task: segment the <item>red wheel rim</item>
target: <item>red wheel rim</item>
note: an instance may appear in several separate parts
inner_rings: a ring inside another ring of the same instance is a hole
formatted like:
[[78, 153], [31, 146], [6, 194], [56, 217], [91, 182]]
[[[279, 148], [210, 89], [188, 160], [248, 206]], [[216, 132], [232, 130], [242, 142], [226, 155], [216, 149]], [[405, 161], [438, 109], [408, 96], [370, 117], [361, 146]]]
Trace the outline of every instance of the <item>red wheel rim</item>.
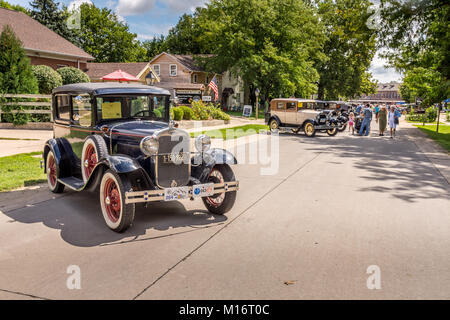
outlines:
[[114, 223], [118, 221], [120, 217], [121, 207], [120, 193], [116, 183], [112, 178], [108, 178], [104, 186], [104, 198], [103, 198], [105, 209], [110, 220]]
[[[214, 207], [219, 207], [223, 202], [225, 198], [225, 192], [220, 194], [216, 194], [210, 197], [206, 197], [206, 202], [207, 200], [208, 204]], [[224, 183], [224, 179], [223, 176], [219, 170], [215, 169], [213, 169], [210, 174], [209, 177], [209, 181], [215, 183]]]
[[83, 165], [86, 179], [87, 178], [89, 178], [97, 163], [97, 157], [95, 149], [93, 145], [89, 144], [86, 149], [85, 154], [84, 161]]
[[56, 184], [57, 178], [56, 169], [56, 165], [55, 160], [53, 155], [52, 154], [49, 156], [47, 169], [48, 175], [48, 179], [52, 187], [54, 187]]

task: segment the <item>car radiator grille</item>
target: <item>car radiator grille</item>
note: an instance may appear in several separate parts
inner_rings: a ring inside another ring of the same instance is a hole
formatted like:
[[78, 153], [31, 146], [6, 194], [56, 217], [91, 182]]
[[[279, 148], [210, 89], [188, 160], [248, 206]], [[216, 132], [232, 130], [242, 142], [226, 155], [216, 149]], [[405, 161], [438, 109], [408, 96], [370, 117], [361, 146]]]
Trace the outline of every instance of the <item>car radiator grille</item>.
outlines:
[[180, 130], [175, 130], [158, 137], [159, 145], [156, 167], [156, 177], [157, 185], [162, 188], [166, 188], [180, 186], [184, 186], [188, 184], [190, 176], [190, 138], [188, 134]]

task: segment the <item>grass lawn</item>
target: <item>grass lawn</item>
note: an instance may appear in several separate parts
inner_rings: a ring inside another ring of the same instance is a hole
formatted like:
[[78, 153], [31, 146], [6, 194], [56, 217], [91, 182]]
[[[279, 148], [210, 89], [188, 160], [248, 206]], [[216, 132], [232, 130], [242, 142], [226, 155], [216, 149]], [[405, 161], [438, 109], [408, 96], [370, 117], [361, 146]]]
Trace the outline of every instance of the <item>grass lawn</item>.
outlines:
[[419, 129], [427, 134], [430, 138], [434, 140], [440, 145], [448, 151], [450, 152], [450, 125], [439, 125], [439, 133], [436, 133], [436, 125], [416, 125]]
[[36, 184], [46, 181], [46, 176], [40, 166], [40, 161], [43, 157], [32, 157], [43, 154], [40, 152], [35, 152], [33, 153], [21, 154], [10, 156], [0, 157], [0, 192], [14, 189], [26, 186], [30, 186]]
[[[231, 116], [239, 117], [243, 117], [242, 115], [242, 111], [226, 111], [224, 112], [228, 114]], [[258, 112], [258, 119], [264, 119], [265, 115], [265, 113], [264, 109], [259, 109]], [[255, 111], [253, 108], [251, 117], [246, 117], [244, 118], [252, 119], [256, 119], [255, 116]]]
[[205, 134], [209, 136], [214, 139], [224, 139], [222, 140], [235, 139], [244, 136], [251, 135], [259, 133], [262, 129], [264, 131], [269, 129], [269, 127], [265, 125], [250, 124], [246, 125], [229, 128], [220, 129], [212, 130], [207, 130], [199, 132], [195, 132], [191, 133], [191, 137], [196, 137], [202, 134]]

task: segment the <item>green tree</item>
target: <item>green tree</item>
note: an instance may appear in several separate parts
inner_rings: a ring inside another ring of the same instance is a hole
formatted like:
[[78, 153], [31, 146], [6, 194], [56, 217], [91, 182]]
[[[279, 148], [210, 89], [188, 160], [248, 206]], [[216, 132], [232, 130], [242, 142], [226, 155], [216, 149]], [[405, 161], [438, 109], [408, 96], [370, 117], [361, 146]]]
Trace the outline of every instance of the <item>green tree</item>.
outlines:
[[207, 12], [207, 9], [198, 7], [193, 14], [185, 14], [181, 16], [176, 26], [170, 29], [167, 37], [165, 43], [169, 52], [175, 54], [199, 54], [210, 53], [213, 48], [213, 43], [202, 37], [204, 29], [203, 28], [198, 17]]
[[27, 57], [20, 41], [9, 26], [5, 26], [0, 36], [0, 93], [9, 93], [13, 94], [18, 93], [37, 93], [38, 88], [36, 79], [33, 74], [31, 67], [29, 58]]
[[[427, 96], [434, 100], [428, 103], [440, 102], [450, 96], [450, 51], [450, 2], [442, 0], [382, 0], [380, 9], [382, 21], [379, 32], [380, 36], [380, 46], [386, 49], [384, 56], [389, 59], [390, 64], [405, 75], [405, 81], [409, 81], [413, 78], [417, 78], [417, 70], [426, 70], [426, 77], [439, 78], [438, 83], [430, 81], [434, 84]], [[406, 94], [406, 85], [404, 93]]]
[[368, 9], [371, 4], [369, 0], [316, 0], [322, 22], [325, 26], [326, 40], [323, 51], [327, 59], [316, 62], [316, 67], [319, 73], [320, 77], [318, 84], [318, 99], [334, 100], [340, 98], [351, 98], [359, 95], [368, 88], [363, 89], [364, 81], [371, 79], [367, 72], [376, 51], [376, 30], [369, 28], [367, 24], [369, 17], [372, 15]]
[[142, 47], [140, 42], [136, 38], [136, 34], [130, 32], [127, 24], [120, 21], [115, 13], [106, 8], [99, 8], [92, 4], [84, 3], [79, 8], [81, 15], [81, 29], [75, 31], [77, 41], [85, 51], [95, 57], [97, 62], [132, 62], [141, 61], [146, 58], [146, 50]]
[[422, 98], [425, 105], [429, 105], [435, 102], [437, 99], [436, 95], [439, 95], [439, 93], [436, 89], [439, 85], [441, 76], [439, 72], [433, 70], [428, 68], [417, 67], [412, 69], [408, 70], [403, 80], [403, 84], [401, 85], [400, 90], [401, 95], [404, 100], [411, 103], [415, 102], [416, 98]]
[[318, 74], [314, 66], [314, 62], [323, 58], [321, 51], [324, 39], [323, 32], [315, 9], [302, 1], [282, 0], [213, 0], [201, 12], [197, 17], [197, 22], [202, 31], [198, 40], [205, 44], [212, 43], [211, 50], [212, 56], [208, 58], [198, 58], [205, 61], [208, 70], [215, 72], [222, 72], [229, 69], [234, 75], [240, 75], [245, 82], [252, 89], [258, 86], [264, 99], [281, 95], [288, 96], [295, 94], [299, 96], [308, 97], [316, 90], [316, 83], [319, 79]]
[[59, 4], [53, 0], [34, 0], [30, 4], [32, 10], [30, 14], [32, 18], [36, 20], [61, 36], [71, 42], [76, 43], [73, 32], [69, 29], [66, 22], [68, 15], [66, 11], [59, 8]]
[[148, 61], [152, 59], [156, 56], [163, 52], [168, 51], [168, 47], [164, 36], [162, 35], [158, 37], [155, 37], [151, 40], [147, 40], [142, 43], [143, 48], [146, 50], [146, 57]]
[[13, 10], [22, 12], [27, 14], [28, 15], [30, 14], [28, 10], [25, 8], [19, 5], [15, 5], [11, 4], [6, 1], [2, 0], [0, 0], [0, 8], [4, 8]]

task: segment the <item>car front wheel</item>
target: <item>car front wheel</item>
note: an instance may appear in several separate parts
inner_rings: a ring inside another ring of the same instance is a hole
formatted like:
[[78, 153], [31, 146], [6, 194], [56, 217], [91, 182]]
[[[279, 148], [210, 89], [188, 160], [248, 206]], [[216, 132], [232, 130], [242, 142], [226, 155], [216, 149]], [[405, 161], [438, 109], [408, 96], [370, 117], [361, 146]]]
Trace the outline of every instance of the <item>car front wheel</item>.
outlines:
[[[214, 214], [222, 215], [226, 213], [231, 210], [235, 202], [237, 191], [231, 191], [229, 192], [225, 192], [208, 197], [202, 198], [205, 205], [208, 211]], [[208, 181], [215, 184], [228, 182], [235, 181], [235, 177], [233, 172], [230, 166], [225, 164], [220, 165], [216, 165], [212, 170], [209, 176]]]
[[314, 137], [316, 133], [316, 131], [313, 123], [311, 122], [307, 122], [304, 126], [304, 132], [307, 137]]
[[271, 119], [269, 123], [269, 127], [272, 132], [274, 132], [279, 130], [279, 122], [275, 119]]
[[109, 228], [116, 232], [123, 232], [130, 227], [133, 222], [135, 213], [135, 204], [125, 204], [125, 192], [130, 191], [131, 189], [131, 185], [126, 177], [122, 177], [111, 170], [107, 170], [105, 174], [103, 175], [100, 186], [100, 200], [102, 212], [105, 221]]

